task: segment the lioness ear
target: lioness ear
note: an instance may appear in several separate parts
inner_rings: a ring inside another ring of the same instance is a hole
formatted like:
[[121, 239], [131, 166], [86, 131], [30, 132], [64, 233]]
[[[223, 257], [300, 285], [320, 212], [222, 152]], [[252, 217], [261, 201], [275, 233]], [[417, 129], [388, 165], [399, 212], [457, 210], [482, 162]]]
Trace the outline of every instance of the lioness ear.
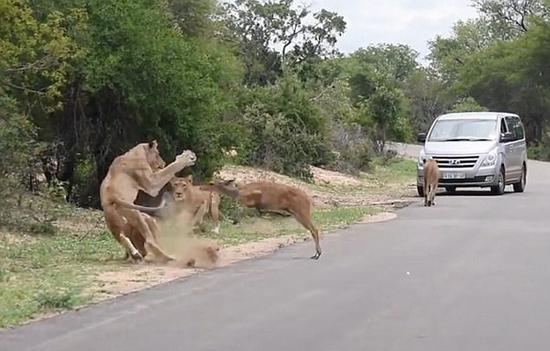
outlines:
[[235, 179], [229, 179], [231, 180], [227, 180], [224, 182], [226, 185], [230, 185], [234, 183], [235, 181]]
[[149, 148], [157, 148], [158, 146], [158, 144], [156, 140], [153, 140], [148, 143]]
[[189, 175], [186, 177], [189, 182], [192, 182], [193, 180], [193, 176], [191, 175]]

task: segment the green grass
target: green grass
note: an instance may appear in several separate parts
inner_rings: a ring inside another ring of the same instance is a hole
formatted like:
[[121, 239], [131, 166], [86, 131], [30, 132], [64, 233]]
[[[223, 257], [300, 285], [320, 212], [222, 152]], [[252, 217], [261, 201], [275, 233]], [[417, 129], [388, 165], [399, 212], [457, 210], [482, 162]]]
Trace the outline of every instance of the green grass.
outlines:
[[89, 234], [80, 241], [80, 236], [62, 233], [52, 236], [41, 236], [31, 237], [0, 234], [0, 328], [19, 324], [37, 315], [54, 311], [72, 309], [89, 301], [91, 297], [81, 293], [92, 283], [95, 272], [116, 268], [118, 258], [122, 257], [122, 251], [107, 232]]
[[[73, 309], [88, 303], [94, 298], [90, 292], [98, 273], [113, 271], [123, 267], [123, 250], [105, 230], [100, 212], [80, 209], [34, 196], [26, 197], [18, 207], [15, 201], [7, 201], [9, 209], [0, 216], [0, 224], [9, 234], [0, 231], [0, 328], [17, 325], [46, 313]], [[310, 237], [309, 233], [291, 217], [272, 215], [256, 216], [255, 211], [245, 210], [240, 222], [236, 226], [228, 220], [222, 223], [221, 234], [215, 235], [208, 231], [199, 235], [217, 240], [221, 245], [228, 246], [269, 238], [291, 235]], [[405, 184], [414, 180], [415, 170], [414, 162], [405, 160], [394, 160], [378, 164], [371, 173], [363, 175], [364, 185], [349, 187], [325, 185], [315, 187], [329, 194], [379, 193], [391, 189], [397, 193], [401, 192]], [[371, 207], [359, 206], [355, 207], [335, 207], [328, 209], [316, 209], [313, 214], [313, 221], [323, 234], [336, 229], [346, 227], [379, 210]]]
[[[225, 246], [230, 246], [263, 239], [295, 234], [309, 236], [309, 232], [292, 217], [286, 217], [273, 214], [267, 214], [260, 217], [256, 216], [249, 216], [243, 217], [239, 223], [235, 225], [227, 221], [222, 223], [219, 235], [211, 234], [209, 230], [212, 226], [206, 226], [206, 231], [203, 235], [215, 239], [221, 244]], [[314, 224], [324, 233], [333, 230], [346, 227], [359, 221], [366, 216], [378, 213], [381, 210], [371, 207], [341, 207], [315, 211], [312, 217]]]
[[[13, 235], [0, 235], [0, 328], [17, 325], [36, 316], [53, 311], [69, 310], [90, 302], [93, 297], [86, 293], [86, 288], [93, 283], [96, 272], [115, 270], [121, 266], [122, 250], [109, 233], [100, 232], [83, 236], [65, 233], [59, 233], [53, 236], [21, 236], [14, 239]], [[222, 245], [235, 245], [267, 238], [294, 234], [309, 236], [305, 229], [291, 217], [283, 217], [275, 215], [262, 217], [246, 217], [237, 225], [227, 222], [223, 222], [220, 235], [216, 235], [205, 233], [201, 235], [217, 239]], [[313, 219], [323, 233], [338, 228], [342, 228], [358, 221], [366, 215], [377, 213], [376, 208], [337, 208], [315, 212]]]

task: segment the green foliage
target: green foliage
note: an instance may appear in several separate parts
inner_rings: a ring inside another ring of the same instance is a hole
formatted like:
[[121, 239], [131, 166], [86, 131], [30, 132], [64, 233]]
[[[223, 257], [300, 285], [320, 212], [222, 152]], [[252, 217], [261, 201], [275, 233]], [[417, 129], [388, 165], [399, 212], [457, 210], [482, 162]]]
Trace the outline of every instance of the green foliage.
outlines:
[[408, 101], [407, 112], [413, 134], [427, 131], [435, 118], [449, 110], [455, 99], [441, 80], [430, 71], [426, 70], [416, 70], [407, 80], [405, 84], [404, 93]]
[[402, 92], [405, 82], [417, 69], [417, 53], [405, 45], [381, 45], [361, 50], [350, 58], [336, 58], [335, 44], [346, 28], [344, 18], [324, 9], [314, 12], [292, 0], [240, 0], [223, 4], [213, 0], [66, 0], [53, 2], [44, 0], [7, 0], [0, 5], [0, 109], [2, 113], [1, 148], [9, 151], [0, 159], [1, 172], [19, 182], [41, 174], [38, 155], [49, 155], [57, 160], [54, 185], [45, 192], [52, 198], [65, 197], [83, 206], [98, 206], [98, 188], [113, 159], [139, 142], [154, 139], [159, 141], [163, 157], [169, 162], [185, 148], [197, 152], [198, 162], [191, 170], [198, 181], [208, 178], [228, 161], [223, 151], [236, 150], [239, 157], [231, 161], [257, 165], [306, 179], [311, 179], [310, 165], [321, 165], [352, 172], [369, 167], [374, 146], [390, 137], [405, 141], [410, 133], [406, 113], [408, 104]]
[[53, 310], [68, 310], [74, 308], [77, 304], [77, 300], [76, 296], [73, 292], [69, 291], [45, 291], [38, 294], [36, 299], [40, 309]]
[[450, 111], [451, 112], [478, 112], [487, 111], [487, 109], [479, 104], [475, 99], [471, 97], [468, 97], [460, 101], [453, 105], [453, 106]]
[[301, 83], [293, 76], [287, 76], [278, 81], [275, 85], [267, 87], [260, 87], [251, 91], [248, 100], [253, 102], [250, 104], [246, 104], [243, 112], [242, 121], [248, 130], [250, 142], [247, 161], [251, 164], [266, 167], [280, 173], [291, 175], [306, 179], [310, 179], [312, 175], [309, 168], [311, 164], [316, 165], [326, 164], [330, 159], [331, 155], [327, 141], [326, 121], [322, 118], [309, 93], [303, 88]]
[[238, 53], [245, 66], [245, 83], [251, 85], [263, 85], [272, 84], [282, 75], [285, 68], [297, 69], [304, 64], [308, 66], [319, 59], [331, 56], [335, 53], [334, 46], [339, 36], [343, 34], [346, 24], [343, 18], [335, 13], [323, 9], [312, 14], [306, 5], [295, 5], [294, 0], [275, 0], [266, 2], [257, 0], [237, 0], [225, 3], [219, 16], [225, 30], [223, 34], [224, 39], [235, 44]]
[[35, 134], [35, 128], [29, 119], [21, 114], [17, 109], [15, 100], [6, 96], [0, 95], [0, 149], [2, 152], [0, 154], [0, 193], [9, 194], [21, 186], [21, 179], [25, 176], [28, 169], [28, 162], [34, 153], [37, 146], [34, 140]]

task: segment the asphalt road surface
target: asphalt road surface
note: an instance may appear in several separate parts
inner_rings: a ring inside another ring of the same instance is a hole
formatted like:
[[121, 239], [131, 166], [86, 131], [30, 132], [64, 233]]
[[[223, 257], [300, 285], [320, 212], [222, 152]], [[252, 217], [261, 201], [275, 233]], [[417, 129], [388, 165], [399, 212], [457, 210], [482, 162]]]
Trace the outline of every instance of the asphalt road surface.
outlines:
[[524, 194], [508, 193], [501, 197], [488, 195], [486, 190], [436, 197], [437, 207], [423, 208], [419, 202], [399, 211], [399, 218], [388, 222], [357, 226], [323, 237], [324, 255], [316, 262], [306, 258], [314, 253], [313, 244], [309, 242], [283, 249], [268, 257], [247, 261], [174, 282], [0, 334], [0, 351], [34, 350], [71, 351], [230, 350], [243, 351], [344, 350], [466, 351], [528, 350], [550, 350], [550, 205], [547, 200], [550, 194], [550, 164], [530, 162], [527, 188]]

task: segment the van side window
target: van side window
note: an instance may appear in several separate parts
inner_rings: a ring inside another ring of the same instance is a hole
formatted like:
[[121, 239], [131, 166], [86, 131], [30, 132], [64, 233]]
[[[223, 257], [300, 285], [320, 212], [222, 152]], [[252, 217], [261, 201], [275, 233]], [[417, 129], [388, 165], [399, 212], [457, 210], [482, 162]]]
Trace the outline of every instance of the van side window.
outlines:
[[508, 130], [508, 129], [505, 122], [505, 121], [504, 117], [502, 120], [501, 118], [500, 132], [503, 134], [509, 131]]
[[519, 118], [514, 116], [510, 116], [505, 118], [510, 131], [513, 135], [515, 140], [520, 140], [524, 138], [524, 131], [521, 122]]
[[525, 136], [524, 128], [522, 123], [520, 119], [518, 117], [514, 117], [514, 118], [516, 121], [518, 137], [519, 140], [523, 139]]

